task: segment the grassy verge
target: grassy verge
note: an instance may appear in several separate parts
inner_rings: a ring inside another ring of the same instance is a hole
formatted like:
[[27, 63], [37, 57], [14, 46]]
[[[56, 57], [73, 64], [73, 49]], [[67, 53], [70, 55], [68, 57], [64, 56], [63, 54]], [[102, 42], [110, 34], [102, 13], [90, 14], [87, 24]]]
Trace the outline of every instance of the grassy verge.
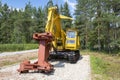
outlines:
[[38, 44], [0, 44], [0, 52], [11, 51], [17, 51], [24, 50], [37, 49], [38, 48]]
[[91, 62], [92, 76], [92, 80], [120, 80], [120, 56], [113, 56], [109, 54], [105, 54], [100, 52], [94, 52], [87, 50], [83, 51], [80, 52], [84, 54], [89, 54], [90, 56]]

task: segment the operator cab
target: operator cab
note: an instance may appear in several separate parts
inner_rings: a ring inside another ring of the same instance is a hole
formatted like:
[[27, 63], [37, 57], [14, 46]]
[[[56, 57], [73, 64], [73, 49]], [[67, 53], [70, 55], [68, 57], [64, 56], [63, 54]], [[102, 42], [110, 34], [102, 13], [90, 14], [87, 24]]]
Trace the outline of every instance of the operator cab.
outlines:
[[74, 31], [67, 31], [67, 37], [66, 35], [67, 41], [66, 43], [69, 44], [75, 44], [75, 42], [76, 32]]
[[72, 49], [72, 50], [76, 49], [76, 38], [77, 32], [74, 30], [68, 30], [66, 33], [66, 49]]

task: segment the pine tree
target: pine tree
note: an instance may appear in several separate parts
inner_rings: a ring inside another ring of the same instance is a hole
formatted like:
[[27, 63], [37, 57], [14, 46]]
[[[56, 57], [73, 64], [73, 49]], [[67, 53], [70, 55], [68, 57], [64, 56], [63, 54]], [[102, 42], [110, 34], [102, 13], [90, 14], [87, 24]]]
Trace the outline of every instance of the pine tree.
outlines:
[[88, 1], [90, 0], [76, 0], [77, 2], [75, 13], [74, 16], [75, 14], [75, 20], [76, 18], [75, 23], [76, 28], [80, 31], [79, 32], [81, 37], [81, 44], [82, 48], [88, 48], [88, 41], [89, 37], [88, 39], [89, 34], [88, 36], [90, 29], [89, 31], [89, 27], [92, 25], [90, 25], [90, 21], [91, 17], [92, 17], [90, 8], [91, 8], [90, 4], [92, 4]]
[[[118, 16], [117, 16], [119, 12], [119, 6], [115, 7], [114, 5], [118, 5], [120, 2], [119, 0], [110, 0], [112, 1], [106, 0], [76, 0], [77, 2], [75, 13], [75, 19], [76, 17], [75, 24], [76, 26], [79, 30], [81, 36], [83, 47], [87, 47], [86, 46], [93, 49], [98, 48], [99, 50], [103, 50], [108, 49], [106, 50], [110, 51], [110, 44], [113, 40], [112, 41], [113, 33], [113, 31], [116, 37], [118, 35], [114, 32], [113, 28], [114, 29], [116, 26], [118, 30], [119, 29], [118, 26], [119, 26], [118, 22], [119, 24]], [[120, 30], [115, 31], [117, 32]], [[115, 8], [116, 10], [113, 9]], [[117, 26], [116, 24], [117, 22]], [[118, 39], [117, 37], [116, 39]], [[118, 12], [115, 12], [116, 11]]]
[[[2, 15], [2, 4], [0, 0], [0, 34], [2, 34], [1, 23], [3, 22], [1, 21]], [[0, 43], [2, 43], [2, 35], [0, 35]]]
[[47, 4], [48, 9], [49, 7], [53, 7], [53, 1], [51, 0], [49, 0]]
[[0, 27], [0, 31], [1, 35], [0, 39], [0, 43], [10, 43], [11, 42], [11, 38], [12, 34], [11, 35], [12, 31], [12, 26], [10, 18], [10, 11], [11, 13], [10, 9], [9, 9], [7, 4], [3, 4], [5, 5], [1, 6], [2, 10], [1, 11], [1, 16], [0, 25], [1, 23]]
[[[64, 5], [62, 8], [62, 4], [60, 8], [60, 13], [65, 16], [71, 17], [71, 16], [68, 4], [66, 1]], [[71, 24], [72, 26], [72, 21], [70, 20], [62, 20], [62, 26], [64, 30], [65, 30], [72, 27]]]

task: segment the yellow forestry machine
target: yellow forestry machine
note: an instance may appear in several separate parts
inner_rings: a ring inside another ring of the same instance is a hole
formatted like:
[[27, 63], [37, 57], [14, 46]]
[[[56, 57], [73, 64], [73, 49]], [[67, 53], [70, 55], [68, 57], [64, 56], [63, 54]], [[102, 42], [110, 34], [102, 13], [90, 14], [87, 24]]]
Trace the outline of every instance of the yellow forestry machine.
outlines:
[[33, 70], [43, 72], [43, 71], [46, 72], [50, 72], [54, 70], [53, 64], [52, 66], [48, 61], [48, 59], [53, 59], [62, 58], [66, 59], [71, 63], [76, 63], [80, 56], [79, 49], [80, 48], [79, 37], [77, 31], [74, 29], [70, 29], [66, 31], [66, 34], [63, 30], [61, 26], [61, 19], [68, 19], [72, 20], [72, 18], [66, 16], [60, 15], [57, 7], [50, 7], [48, 10], [48, 18], [47, 23], [45, 29], [45, 33], [37, 33], [33, 34], [33, 38], [39, 42], [38, 59], [36, 62], [32, 63], [31, 62], [27, 60], [23, 61], [20, 65], [20, 69], [19, 67], [18, 72], [23, 73], [29, 72], [29, 70]]
[[70, 29], [66, 30], [66, 34], [64, 31], [61, 26], [61, 19], [67, 19], [72, 20], [72, 18], [66, 16], [60, 15], [57, 7], [51, 7], [50, 9], [49, 7], [48, 14], [48, 19], [47, 24], [45, 30], [45, 32], [49, 32], [52, 33], [52, 34], [54, 37], [55, 38], [53, 42], [52, 40], [52, 51], [51, 49], [49, 59], [62, 59], [60, 58], [68, 60], [70, 63], [74, 63], [77, 62], [78, 58], [79, 60], [80, 54], [79, 49], [80, 47], [79, 38], [77, 30], [73, 29]]

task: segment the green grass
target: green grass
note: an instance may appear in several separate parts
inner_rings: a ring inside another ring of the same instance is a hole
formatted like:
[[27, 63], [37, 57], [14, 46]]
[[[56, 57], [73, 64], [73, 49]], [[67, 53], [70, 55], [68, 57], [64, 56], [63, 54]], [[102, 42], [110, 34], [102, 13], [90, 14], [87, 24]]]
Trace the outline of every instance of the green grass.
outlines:
[[100, 58], [93, 56], [91, 56], [91, 63], [93, 64], [92, 67], [94, 69], [94, 73], [99, 74], [104, 74], [106, 72], [107, 64], [106, 62], [105, 62]]
[[91, 69], [92, 73], [92, 80], [120, 80], [120, 56], [115, 55], [113, 56], [112, 54], [108, 54], [101, 52], [95, 52], [87, 50], [84, 50], [80, 52], [85, 55], [88, 54], [90, 55], [91, 68], [92, 70]]
[[38, 48], [38, 44], [0, 44], [0, 52], [13, 51], [27, 50], [33, 49], [37, 49]]
[[109, 68], [107, 61], [106, 63], [103, 59], [93, 56], [91, 56], [91, 64], [92, 70], [93, 72], [91, 73], [96, 74], [92, 77], [94, 77], [94, 80], [103, 80], [101, 79], [106, 80], [107, 79], [108, 80], [106, 73], [107, 71], [108, 66]]

